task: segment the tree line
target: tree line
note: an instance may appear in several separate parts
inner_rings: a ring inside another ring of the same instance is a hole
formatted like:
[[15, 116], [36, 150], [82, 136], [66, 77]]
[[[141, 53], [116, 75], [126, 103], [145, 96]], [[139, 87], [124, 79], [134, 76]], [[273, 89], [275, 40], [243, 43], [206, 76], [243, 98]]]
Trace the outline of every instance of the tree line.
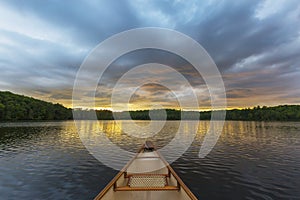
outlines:
[[4, 92], [0, 92], [0, 121], [7, 121], [30, 120], [65, 120], [72, 119], [72, 109], [65, 108], [65, 107], [59, 104], [55, 104], [28, 97], [11, 93], [11, 92], [6, 91]]
[[[28, 97], [21, 95], [14, 94], [10, 92], [0, 92], [0, 121], [36, 120], [68, 120], [73, 119], [72, 110], [76, 119], [86, 119], [111, 120], [117, 119], [124, 120], [130, 119], [139, 120], [182, 120], [180, 119], [189, 120], [211, 120], [211, 111], [204, 111], [200, 112], [192, 111], [183, 111], [174, 109], [158, 110], [143, 110], [124, 112], [113, 112], [109, 110], [85, 110], [79, 109], [73, 110], [65, 107], [59, 104], [55, 104]], [[264, 106], [262, 107], [258, 106], [251, 108], [227, 110], [226, 113], [226, 120], [240, 120], [263, 121], [300, 121], [300, 105], [279, 105], [281, 106], [268, 107]]]
[[[300, 105], [281, 105], [279, 106], [269, 107], [265, 106], [261, 107], [257, 106], [253, 108], [226, 110], [226, 120], [254, 121], [300, 121]], [[172, 120], [179, 120], [183, 119], [188, 120], [210, 120], [212, 111], [204, 111], [200, 112], [192, 111], [185, 111], [169, 109], [164, 110], [152, 110], [150, 114], [148, 110], [134, 111], [130, 111], [130, 117], [135, 120], [165, 120], [163, 119]], [[113, 113], [110, 111], [96, 111], [98, 119], [104, 120], [107, 119], [128, 119], [128, 115], [124, 115], [124, 112], [117, 113]], [[216, 120], [220, 119], [221, 114], [220, 111], [213, 111], [216, 112]]]

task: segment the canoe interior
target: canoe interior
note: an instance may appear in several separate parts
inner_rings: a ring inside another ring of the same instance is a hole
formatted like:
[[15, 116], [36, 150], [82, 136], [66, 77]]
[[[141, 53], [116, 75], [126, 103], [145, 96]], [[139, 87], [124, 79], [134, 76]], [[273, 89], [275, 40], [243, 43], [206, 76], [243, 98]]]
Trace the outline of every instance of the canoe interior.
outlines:
[[144, 144], [136, 155], [115, 177], [99, 194], [94, 200], [129, 200], [142, 199], [149, 200], [153, 199], [174, 200], [194, 200], [198, 199], [194, 195], [175, 172], [168, 164], [156, 149], [157, 148], [148, 148], [150, 144], [148, 143], [146, 147]]

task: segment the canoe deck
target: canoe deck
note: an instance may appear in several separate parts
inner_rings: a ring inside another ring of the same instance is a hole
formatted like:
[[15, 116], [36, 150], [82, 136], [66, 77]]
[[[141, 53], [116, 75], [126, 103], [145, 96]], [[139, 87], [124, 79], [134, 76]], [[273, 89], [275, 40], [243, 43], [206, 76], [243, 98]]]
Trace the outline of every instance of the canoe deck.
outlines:
[[156, 149], [151, 142], [147, 142], [139, 151], [136, 155], [115, 177], [99, 194], [95, 199], [98, 200], [108, 200], [147, 199], [161, 199], [168, 200], [197, 199], [178, 176], [172, 168], [168, 164]]

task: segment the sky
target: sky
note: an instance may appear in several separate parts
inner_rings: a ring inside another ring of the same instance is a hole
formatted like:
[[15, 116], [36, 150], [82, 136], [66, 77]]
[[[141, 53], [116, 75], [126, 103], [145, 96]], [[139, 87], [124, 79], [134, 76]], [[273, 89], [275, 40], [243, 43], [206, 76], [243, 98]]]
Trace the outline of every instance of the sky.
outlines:
[[[273, 106], [283, 104], [300, 104], [300, 5], [298, 0], [247, 0], [243, 1], [229, 0], [211, 0], [205, 1], [191, 0], [187, 1], [183, 0], [168, 1], [164, 0], [124, 0], [120, 1], [108, 0], [95, 1], [49, 0], [28, 0], [24, 1], [14, 0], [0, 0], [0, 90], [13, 92], [56, 103], [60, 103], [68, 107], [72, 107], [72, 93], [76, 74], [84, 60], [98, 44], [117, 33], [135, 28], [152, 27], [166, 28], [181, 32], [192, 38], [202, 45], [214, 61], [223, 79], [226, 91], [228, 108], [242, 108], [260, 105]], [[210, 98], [208, 90], [202, 78], [187, 61], [171, 53], [148, 49], [129, 53], [118, 58], [109, 67], [101, 79], [96, 90], [96, 107], [111, 109], [111, 94], [118, 80], [128, 71], [138, 65], [157, 62], [173, 67], [187, 79], [197, 94], [200, 109], [210, 109]], [[130, 100], [130, 109], [145, 109], [159, 107], [178, 108], [179, 104], [177, 94], [188, 97], [191, 89], [179, 84], [175, 92], [164, 86], [155, 83], [143, 84], [133, 94]], [[139, 72], [135, 79], [118, 89], [126, 93], [131, 87], [133, 83], [137, 84], [141, 79], [165, 79], [168, 73], [161, 70], [154, 69], [147, 72]], [[87, 89], [82, 98], [92, 91]], [[170, 80], [171, 83], [178, 84], [175, 80]]]

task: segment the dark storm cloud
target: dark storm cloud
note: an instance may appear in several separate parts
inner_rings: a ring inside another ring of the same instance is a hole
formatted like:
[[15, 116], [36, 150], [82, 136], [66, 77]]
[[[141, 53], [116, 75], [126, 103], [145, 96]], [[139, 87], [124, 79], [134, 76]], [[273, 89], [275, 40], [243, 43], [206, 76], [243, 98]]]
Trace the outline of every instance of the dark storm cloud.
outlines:
[[25, 1], [11, 0], [4, 3], [17, 12], [22, 12], [24, 15], [29, 14], [46, 21], [48, 23], [53, 24], [58, 28], [65, 32], [68, 36], [72, 38], [73, 42], [83, 45], [93, 46], [110, 36], [117, 33], [137, 26], [138, 24], [133, 11], [126, 1], [112, 1], [108, 0], [96, 1], [88, 1], [80, 0], [76, 1], [70, 0], [61, 1], [57, 0], [40, 1], [32, 0]]
[[49, 97], [55, 99], [60, 99], [67, 100], [72, 98], [72, 95], [69, 95], [60, 93], [58, 94], [53, 94]]
[[191, 27], [193, 37], [197, 39], [206, 49], [214, 59], [221, 71], [232, 68], [231, 67], [236, 63], [252, 55], [257, 55], [266, 51], [270, 51], [279, 46], [290, 41], [299, 36], [298, 27], [295, 27], [295, 23], [300, 19], [287, 19], [287, 15], [292, 11], [296, 11], [297, 7], [294, 6], [295, 3], [288, 3], [284, 4], [285, 8], [279, 12], [271, 16], [261, 20], [256, 17], [256, 13], [263, 1], [223, 1], [214, 8], [214, 4], [211, 9], [213, 10], [207, 18], [199, 23], [195, 22], [196, 24], [194, 28]]
[[[111, 64], [105, 72], [99, 84], [105, 85], [108, 87], [114, 87], [114, 85], [123, 75], [125, 73], [131, 69], [146, 63], [159, 63], [171, 67], [180, 73], [189, 81], [191, 85], [195, 86], [205, 84], [201, 76], [195, 68], [188, 62], [184, 59], [179, 56], [172, 53], [160, 50], [150, 49], [145, 49], [143, 50], [139, 50], [128, 53], [120, 57], [115, 61]], [[160, 74], [160, 72], [157, 72], [158, 77]], [[161, 88], [155, 88], [158, 90]]]
[[[73, 1], [69, 0], [63, 1], [54, 0], [50, 1], [41, 1], [31, 0], [23, 1], [12, 0], [0, 2], [0, 89], [32, 94], [42, 98], [50, 98], [69, 104], [66, 100], [71, 97], [71, 93], [76, 73], [85, 56], [101, 41], [121, 31], [139, 27], [152, 26], [170, 28], [183, 32], [199, 42], [208, 52], [214, 60], [222, 74], [226, 87], [229, 106], [247, 106], [252, 97], [251, 105], [259, 104], [296, 103], [300, 92], [298, 88], [300, 75], [300, 29], [299, 25], [300, 17], [300, 7], [298, 1], [274, 1], [270, 0], [238, 1], [233, 0], [219, 1], [160, 1], [134, 0], [122, 1]], [[108, 104], [111, 91], [115, 84], [123, 74], [137, 65], [152, 62], [156, 62], [170, 66], [182, 74], [199, 92], [199, 97], [205, 82], [193, 67], [183, 59], [173, 54], [156, 50], [145, 50], [130, 53], [121, 57], [113, 63], [102, 78], [96, 93], [100, 102]], [[166, 98], [171, 94], [155, 85], [152, 89], [144, 86], [144, 90], [151, 89], [151, 100]], [[146, 98], [140, 94], [136, 94], [135, 101], [142, 101]], [[166, 38], [166, 42], [173, 39]], [[177, 84], [174, 79], [172, 83]], [[129, 82], [126, 87], [130, 86]]]
[[[53, 79], [53, 81], [57, 83], [60, 79], [65, 78], [74, 78], [74, 66], [80, 64], [80, 57], [82, 60], [83, 56], [81, 52], [73, 52], [69, 49], [61, 45], [37, 39], [29, 38], [23, 35], [6, 31], [0, 31], [0, 34], [14, 42], [8, 45], [1, 45], [5, 48], [5, 52], [2, 53], [3, 58], [0, 62], [3, 77], [0, 78], [3, 80], [12, 81], [16, 82], [29, 80], [28, 85], [36, 84], [40, 84], [38, 81], [34, 83], [34, 79], [44, 77], [44, 78]], [[51, 84], [49, 81], [47, 84]]]
[[248, 89], [244, 89], [240, 88], [242, 89], [235, 89], [226, 91], [227, 97], [228, 98], [241, 98], [246, 97], [253, 92], [252, 90]]

